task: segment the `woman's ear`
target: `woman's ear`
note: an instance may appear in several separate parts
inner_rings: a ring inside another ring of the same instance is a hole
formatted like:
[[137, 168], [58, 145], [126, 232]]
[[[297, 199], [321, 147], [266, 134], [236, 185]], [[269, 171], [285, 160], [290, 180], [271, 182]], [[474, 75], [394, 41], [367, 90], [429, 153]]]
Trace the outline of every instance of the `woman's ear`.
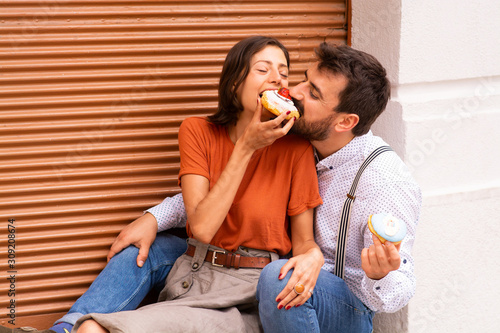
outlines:
[[337, 122], [335, 126], [337, 132], [341, 132], [352, 131], [352, 130], [359, 122], [359, 116], [355, 114], [342, 114], [341, 116], [337, 118]]

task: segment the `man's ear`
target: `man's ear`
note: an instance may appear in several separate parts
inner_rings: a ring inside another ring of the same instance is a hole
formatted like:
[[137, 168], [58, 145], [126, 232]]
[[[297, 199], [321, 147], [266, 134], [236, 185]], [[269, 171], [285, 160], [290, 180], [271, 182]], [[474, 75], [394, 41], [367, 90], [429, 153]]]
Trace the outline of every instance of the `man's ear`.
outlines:
[[335, 128], [337, 132], [341, 132], [352, 131], [352, 130], [359, 122], [359, 116], [355, 114], [346, 114], [348, 113], [340, 115], [337, 119], [337, 122], [335, 126]]

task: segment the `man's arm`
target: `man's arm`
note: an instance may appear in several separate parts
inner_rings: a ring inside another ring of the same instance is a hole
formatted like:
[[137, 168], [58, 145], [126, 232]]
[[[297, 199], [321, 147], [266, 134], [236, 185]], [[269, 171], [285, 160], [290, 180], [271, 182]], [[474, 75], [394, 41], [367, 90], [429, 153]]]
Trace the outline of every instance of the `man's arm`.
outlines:
[[145, 214], [128, 225], [122, 230], [113, 243], [107, 256], [108, 261], [117, 253], [130, 245], [133, 245], [140, 249], [137, 259], [137, 265], [141, 268], [149, 254], [149, 248], [154, 241], [157, 233], [172, 228], [185, 227], [186, 223], [186, 215], [184, 207], [182, 195], [178, 194], [173, 197], [168, 197], [161, 203], [147, 210]]
[[[378, 195], [366, 208], [367, 214], [386, 211], [390, 207], [390, 213], [404, 221], [407, 226], [407, 235], [400, 245], [396, 247], [392, 244], [383, 245], [371, 234], [365, 223], [362, 230], [365, 244], [365, 248], [361, 255], [362, 267], [366, 274], [362, 281], [361, 289], [367, 296], [367, 306], [376, 311], [387, 312], [394, 312], [404, 307], [415, 293], [416, 283], [414, 272], [414, 261], [411, 253], [414, 242], [417, 223], [419, 218], [421, 203], [421, 193], [419, 188], [415, 183], [398, 182], [393, 184], [387, 184], [377, 191]], [[395, 198], [390, 202], [384, 202], [381, 206], [379, 198]]]
[[157, 222], [158, 226], [158, 233], [172, 228], [182, 228], [186, 226], [186, 222], [187, 218], [183, 200], [182, 193], [180, 193], [172, 197], [168, 197], [164, 199], [161, 203], [145, 211], [154, 216]]

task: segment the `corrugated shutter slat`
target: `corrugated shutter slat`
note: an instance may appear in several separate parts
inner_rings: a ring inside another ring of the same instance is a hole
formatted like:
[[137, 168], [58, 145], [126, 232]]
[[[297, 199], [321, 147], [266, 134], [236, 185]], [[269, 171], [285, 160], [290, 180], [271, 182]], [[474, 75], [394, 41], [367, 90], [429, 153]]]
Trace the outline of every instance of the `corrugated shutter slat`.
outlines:
[[285, 3], [262, 1], [142, 1], [99, 0], [90, 2], [75, 0], [56, 1], [0, 0], [0, 220], [2, 224], [0, 239], [0, 289], [0, 324], [7, 325], [6, 310], [12, 298], [5, 292], [9, 289], [7, 229], [8, 219], [15, 218], [16, 239], [16, 319], [15, 326], [32, 326], [45, 327], [64, 313], [87, 288], [105, 264], [105, 258], [110, 245], [123, 226], [140, 216], [143, 210], [178, 192], [177, 177], [179, 162], [177, 131], [182, 120], [188, 116], [212, 114], [216, 109], [218, 76], [227, 50], [238, 41], [250, 35], [261, 34], [277, 37], [289, 48], [292, 62], [290, 84], [299, 83], [317, 44], [324, 40], [346, 43], [346, 1], [289, 1]]

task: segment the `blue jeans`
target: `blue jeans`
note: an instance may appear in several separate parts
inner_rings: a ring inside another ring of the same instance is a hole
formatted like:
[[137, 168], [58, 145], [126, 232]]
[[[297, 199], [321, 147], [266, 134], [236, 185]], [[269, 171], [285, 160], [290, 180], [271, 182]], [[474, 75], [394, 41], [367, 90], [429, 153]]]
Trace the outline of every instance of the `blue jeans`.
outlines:
[[349, 333], [372, 332], [372, 321], [374, 313], [361, 302], [349, 289], [343, 280], [328, 271], [321, 270], [312, 297], [304, 304], [299, 307], [294, 307], [288, 310], [276, 308], [278, 304], [275, 300], [280, 291], [284, 288], [291, 275], [292, 271], [288, 272], [287, 276], [282, 280], [278, 280], [279, 273], [286, 260], [278, 260], [267, 265], [262, 271], [257, 289], [257, 298], [259, 302], [259, 314], [265, 332], [336, 332]]
[[74, 325], [77, 320], [85, 314], [94, 313], [109, 313], [136, 309], [147, 294], [153, 289], [161, 290], [164, 286], [167, 275], [178, 257], [186, 251], [187, 247], [186, 240], [166, 233], [159, 233], [151, 246], [148, 257], [142, 268], [138, 267], [136, 263], [138, 249], [134, 246], [129, 246], [113, 257], [84, 294], [78, 299], [65, 316], [55, 323], [66, 322]]

